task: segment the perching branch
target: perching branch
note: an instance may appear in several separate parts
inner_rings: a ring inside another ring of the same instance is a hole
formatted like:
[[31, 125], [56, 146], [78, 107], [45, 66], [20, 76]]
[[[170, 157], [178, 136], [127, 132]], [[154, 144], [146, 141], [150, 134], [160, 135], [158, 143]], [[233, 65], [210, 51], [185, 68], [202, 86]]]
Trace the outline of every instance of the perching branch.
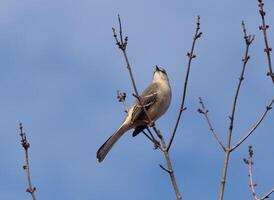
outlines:
[[219, 195], [219, 200], [223, 200], [225, 186], [227, 174], [228, 165], [231, 151], [230, 152], [231, 146], [232, 134], [233, 132], [234, 120], [236, 109], [237, 102], [242, 82], [244, 79], [244, 75], [248, 60], [251, 58], [248, 54], [249, 52], [249, 48], [252, 43], [254, 39], [254, 35], [252, 36], [247, 34], [244, 22], [242, 20], [242, 26], [244, 35], [245, 45], [246, 45], [244, 58], [242, 59], [243, 63], [242, 70], [239, 78], [239, 82], [237, 86], [236, 91], [233, 102], [231, 114], [229, 117], [230, 121], [229, 127], [227, 135], [227, 143], [226, 147], [225, 156], [223, 167], [223, 170], [221, 180]]
[[135, 95], [139, 102], [143, 110], [148, 118], [149, 121], [152, 122], [151, 127], [153, 124], [153, 123], [147, 111], [143, 104], [141, 97], [139, 95], [136, 84], [134, 78], [129, 61], [127, 54], [126, 48], [127, 48], [128, 41], [128, 37], [125, 37], [125, 39], [123, 39], [122, 25], [121, 22], [120, 15], [118, 15], [119, 27], [120, 42], [117, 37], [117, 35], [115, 29], [116, 28], [112, 28], [113, 32], [113, 35], [116, 41], [116, 45], [120, 48], [123, 54], [131, 80], [135, 94]]
[[270, 102], [268, 106], [266, 106], [266, 110], [265, 111], [259, 119], [252, 127], [247, 133], [236, 145], [231, 148], [230, 152], [234, 151], [237, 147], [238, 147], [253, 133], [257, 128], [263, 120], [267, 114], [272, 108], [272, 104], [274, 103], [274, 99], [273, 98], [271, 102]]
[[126, 49], [127, 47], [128, 41], [128, 37], [126, 36], [124, 40], [123, 38], [122, 25], [120, 17], [120, 15], [118, 15], [119, 26], [119, 30], [120, 42], [118, 39], [115, 28], [114, 27], [112, 28], [114, 39], [115, 37], [116, 44], [121, 51], [122, 51], [126, 64], [131, 80], [133, 86], [134, 92], [133, 96], [135, 96], [140, 104], [149, 122], [149, 126], [153, 128], [154, 131], [160, 139], [162, 136], [156, 127], [155, 123], [151, 118], [148, 113], [146, 108], [144, 106], [140, 95], [139, 95], [135, 81], [130, 63], [128, 58]]
[[194, 53], [194, 50], [197, 39], [201, 37], [202, 33], [201, 31], [200, 33], [200, 16], [197, 17], [196, 30], [193, 39], [191, 50], [191, 51], [187, 53], [188, 58], [187, 72], [185, 78], [184, 86], [183, 90], [183, 94], [181, 102], [181, 104], [176, 122], [174, 128], [171, 139], [170, 140], [167, 149], [168, 152], [170, 148], [174, 139], [183, 111], [187, 110], [186, 109], [184, 106], [187, 92], [187, 88], [190, 71], [192, 60], [197, 57], [196, 56]]
[[262, 197], [258, 197], [257, 192], [256, 194], [255, 187], [258, 185], [254, 183], [253, 175], [252, 171], [253, 173], [252, 167], [254, 163], [253, 161], [253, 157], [254, 153], [252, 147], [253, 146], [249, 146], [248, 153], [249, 151], [249, 155], [248, 159], [244, 159], [244, 163], [248, 165], [248, 173], [250, 184], [250, 186], [253, 198], [255, 199], [253, 200], [263, 200], [268, 199], [270, 195], [274, 192], [274, 188], [272, 189], [267, 193], [263, 196]]
[[[114, 37], [117, 45], [122, 52], [127, 66], [135, 94], [132, 94], [136, 97], [140, 104], [149, 122], [149, 126], [153, 128], [154, 131], [157, 135], [161, 141], [161, 149], [163, 149], [163, 151], [166, 161], [168, 170], [170, 171], [169, 175], [177, 198], [177, 200], [182, 200], [182, 197], [176, 182], [173, 169], [169, 155], [167, 151], [166, 150], [167, 146], [166, 145], [163, 137], [160, 131], [156, 128], [155, 124], [151, 119], [146, 109], [138, 92], [134, 78], [128, 58], [126, 50], [128, 41], [128, 37], [125, 37], [125, 39], [123, 39], [122, 26], [120, 17], [118, 14], [119, 27], [119, 31], [120, 39], [119, 41], [116, 33], [115, 28], [112, 28]], [[149, 130], [149, 128], [146, 129]]]
[[201, 106], [202, 107], [198, 109], [198, 112], [204, 115], [205, 117], [211, 132], [212, 132], [212, 133], [214, 137], [217, 141], [218, 143], [224, 151], [226, 151], [225, 147], [222, 142], [219, 138], [218, 135], [213, 127], [213, 126], [210, 120], [209, 121], [208, 113], [209, 111], [207, 110], [201, 97], [199, 97], [199, 102]]
[[36, 188], [32, 186], [30, 171], [29, 158], [28, 150], [30, 147], [30, 145], [27, 140], [26, 135], [23, 131], [23, 127], [21, 122], [19, 125], [21, 141], [21, 144], [24, 150], [25, 154], [25, 165], [23, 167], [26, 173], [28, 183], [28, 187], [25, 191], [31, 195], [33, 200], [36, 200], [35, 194]]
[[273, 85], [274, 83], [274, 74], [272, 68], [271, 53], [272, 49], [269, 45], [267, 37], [267, 30], [269, 27], [270, 26], [266, 24], [265, 19], [266, 12], [264, 10], [264, 4], [263, 0], [258, 0], [258, 3], [259, 11], [262, 21], [262, 25], [259, 26], [259, 28], [263, 33], [264, 40], [265, 46], [264, 52], [266, 53], [267, 57], [268, 64], [269, 70], [267, 74], [272, 79]]

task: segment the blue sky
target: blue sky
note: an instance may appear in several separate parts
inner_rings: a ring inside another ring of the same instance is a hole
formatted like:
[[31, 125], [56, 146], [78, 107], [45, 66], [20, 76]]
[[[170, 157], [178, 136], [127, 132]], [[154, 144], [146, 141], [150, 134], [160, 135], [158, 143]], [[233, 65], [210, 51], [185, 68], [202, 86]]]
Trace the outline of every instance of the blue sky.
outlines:
[[[99, 164], [94, 156], [98, 147], [112, 134], [122, 121], [124, 114], [121, 106], [116, 99], [116, 90], [122, 90], [128, 93], [127, 100], [129, 104], [135, 99], [131, 95], [132, 89], [122, 56], [115, 44], [112, 35], [111, 26], [117, 26], [117, 14], [120, 13], [123, 21], [124, 32], [129, 36], [128, 52], [139, 90], [143, 90], [150, 82], [154, 65], [164, 66], [169, 75], [174, 96], [169, 110], [157, 123], [166, 138], [169, 138], [177, 115], [187, 62], [186, 54], [191, 45], [197, 14], [201, 15], [201, 26], [203, 34], [196, 47], [197, 59], [194, 60], [191, 71], [188, 94], [186, 101], [187, 110], [184, 114], [174, 143], [171, 150], [171, 155], [177, 180], [184, 199], [217, 199], [223, 159], [223, 153], [211, 135], [204, 119], [195, 111], [199, 108], [198, 97], [202, 96], [210, 112], [210, 116], [221, 138], [225, 139], [229, 121], [228, 117], [236, 85], [242, 64], [241, 60], [244, 50], [244, 43], [242, 37], [241, 20], [245, 20], [248, 32], [254, 33], [256, 37], [250, 51], [251, 59], [248, 65], [238, 104], [233, 142], [238, 141], [257, 119], [273, 95], [273, 86], [266, 76], [267, 69], [262, 36], [258, 29], [260, 21], [256, 0], [224, 1], [211, 0], [173, 1], [153, 0], [149, 1], [103, 0], [60, 0], [56, 1], [44, 0], [1, 0], [0, 5], [0, 134], [1, 138], [0, 147], [0, 199], [11, 200], [26, 200], [31, 198], [25, 193], [26, 179], [22, 167], [24, 160], [24, 154], [19, 142], [18, 127], [19, 122], [23, 123], [31, 146], [30, 151], [32, 180], [37, 189], [37, 199], [99, 200], [114, 199], [174, 199], [174, 194], [168, 176], [158, 167], [158, 163], [164, 163], [163, 154], [152, 150], [152, 145], [141, 135], [133, 139], [130, 133], [124, 136], [112, 150], [104, 162]], [[246, 199], [251, 198], [246, 166], [242, 163], [242, 158], [247, 157], [247, 145], [253, 145], [255, 152], [255, 163], [254, 170], [258, 193], [262, 194], [274, 186], [273, 129], [274, 116], [272, 111], [253, 136], [232, 154], [224, 199]], [[268, 24], [270, 24], [269, 41], [273, 48], [274, 42], [274, 1], [265, 0]]]

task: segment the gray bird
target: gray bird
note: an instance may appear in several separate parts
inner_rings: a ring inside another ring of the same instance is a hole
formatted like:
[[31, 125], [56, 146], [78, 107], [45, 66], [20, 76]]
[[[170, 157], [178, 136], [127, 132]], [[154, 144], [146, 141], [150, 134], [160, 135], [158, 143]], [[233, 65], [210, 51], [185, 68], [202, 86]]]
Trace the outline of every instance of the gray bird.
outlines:
[[[171, 90], [168, 77], [166, 71], [162, 68], [156, 66], [153, 76], [153, 80], [151, 84], [147, 87], [141, 95], [142, 102], [148, 113], [152, 121], [156, 121], [160, 117], [166, 112], [170, 104], [171, 98]], [[124, 133], [131, 129], [135, 129], [133, 133], [133, 137], [137, 135], [145, 129], [148, 125], [149, 121], [138, 100], [136, 100], [130, 108], [122, 124], [114, 134], [108, 138], [108, 140], [98, 149], [97, 154], [97, 158], [99, 162], [103, 161], [107, 154], [113, 146]]]

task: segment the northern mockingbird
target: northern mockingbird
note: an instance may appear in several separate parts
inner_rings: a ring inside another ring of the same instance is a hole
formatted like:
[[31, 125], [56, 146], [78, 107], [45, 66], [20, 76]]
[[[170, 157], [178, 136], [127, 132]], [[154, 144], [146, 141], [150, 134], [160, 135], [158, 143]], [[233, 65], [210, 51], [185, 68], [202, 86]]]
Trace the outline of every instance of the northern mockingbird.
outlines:
[[[142, 102], [148, 113], [148, 114], [152, 121], [156, 121], [160, 117], [166, 112], [170, 104], [171, 98], [171, 90], [168, 77], [166, 71], [162, 68], [156, 66], [153, 76], [153, 80], [151, 84], [147, 87], [141, 95], [140, 98]], [[108, 140], [98, 149], [97, 154], [97, 158], [99, 162], [103, 161], [103, 160], [107, 154], [113, 146], [124, 133], [131, 129], [135, 129], [133, 133], [133, 137], [137, 135], [141, 132], [149, 125], [149, 121], [138, 100], [136, 100], [130, 108], [122, 124], [114, 134], [108, 138]]]

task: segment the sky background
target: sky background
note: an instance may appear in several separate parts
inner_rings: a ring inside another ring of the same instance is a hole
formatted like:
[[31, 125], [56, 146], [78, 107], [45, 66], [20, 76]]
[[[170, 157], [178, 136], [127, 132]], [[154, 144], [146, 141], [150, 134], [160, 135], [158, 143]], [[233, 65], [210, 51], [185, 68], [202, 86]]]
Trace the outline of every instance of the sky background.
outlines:
[[[242, 64], [241, 60], [244, 53], [244, 42], [242, 37], [241, 20], [245, 20], [248, 32], [257, 35], [250, 49], [251, 60], [248, 64], [238, 103], [233, 140], [233, 145], [241, 138], [261, 114], [273, 95], [273, 86], [266, 76], [267, 68], [262, 35], [258, 28], [260, 21], [256, 0], [194, 0], [190, 1], [182, 0], [165, 1], [161, 0], [141, 0], [137, 1], [115, 0], [56, 0], [0, 0], [0, 143], [0, 200], [27, 200], [31, 198], [25, 191], [27, 181], [22, 166], [24, 162], [24, 152], [20, 145], [18, 125], [22, 122], [31, 146], [30, 151], [31, 172], [33, 183], [37, 188], [37, 199], [42, 200], [66, 199], [70, 200], [145, 199], [176, 199], [169, 178], [157, 165], [166, 163], [161, 152], [155, 151], [149, 141], [142, 135], [132, 139], [130, 131], [117, 143], [103, 163], [98, 163], [95, 157], [97, 149], [119, 126], [124, 117], [123, 108], [116, 99], [116, 93], [118, 89], [128, 93], [127, 101], [130, 105], [135, 98], [131, 96], [132, 88], [122, 55], [114, 41], [111, 28], [117, 25], [117, 13], [121, 15], [125, 34], [129, 36], [128, 53], [140, 92], [150, 83], [155, 64], [163, 66], [168, 72], [173, 93], [170, 109], [156, 124], [168, 141], [175, 122], [181, 98], [187, 61], [186, 53], [190, 50], [197, 14], [201, 15], [201, 24], [202, 38], [198, 41], [195, 52], [197, 56], [192, 65], [186, 102], [187, 111], [183, 115], [176, 137], [170, 152], [177, 181], [184, 199], [217, 199], [224, 155], [211, 134], [203, 117], [195, 111], [199, 108], [198, 97], [202, 96], [209, 110], [210, 117], [222, 141], [226, 138], [232, 101]], [[251, 193], [248, 186], [247, 166], [243, 164], [242, 159], [247, 156], [248, 145], [254, 145], [255, 157], [254, 172], [258, 193], [263, 194], [274, 186], [273, 127], [274, 115], [272, 110], [253, 136], [233, 153], [230, 160], [225, 199], [251, 199]], [[269, 42], [274, 47], [274, 1], [265, 0], [268, 25], [270, 23]]]

